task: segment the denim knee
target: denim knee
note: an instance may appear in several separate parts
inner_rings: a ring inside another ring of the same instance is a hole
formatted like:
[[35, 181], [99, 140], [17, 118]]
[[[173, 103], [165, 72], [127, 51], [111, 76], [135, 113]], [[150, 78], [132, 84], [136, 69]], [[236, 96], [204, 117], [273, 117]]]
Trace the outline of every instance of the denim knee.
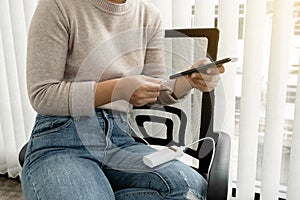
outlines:
[[207, 191], [207, 182], [200, 174], [190, 167], [179, 161], [176, 161], [169, 164], [164, 167], [154, 171], [151, 173], [154, 173], [160, 178], [163, 183], [164, 187], [164, 191], [161, 191], [161, 194], [167, 199], [177, 199], [179, 197], [178, 199], [199, 200], [203, 200], [206, 199]]

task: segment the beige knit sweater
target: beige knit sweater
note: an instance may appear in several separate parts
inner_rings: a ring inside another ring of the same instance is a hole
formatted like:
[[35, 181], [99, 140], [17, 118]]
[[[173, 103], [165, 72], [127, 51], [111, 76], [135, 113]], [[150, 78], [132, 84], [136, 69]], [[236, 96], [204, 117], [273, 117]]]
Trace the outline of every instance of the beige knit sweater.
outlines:
[[[31, 22], [28, 38], [27, 65], [27, 82], [29, 98], [34, 109], [40, 114], [55, 115], [89, 116], [94, 114], [94, 87], [96, 82], [132, 75], [143, 74], [148, 76], [166, 79], [166, 74], [164, 66], [163, 41], [162, 43], [163, 34], [159, 12], [148, 0], [128, 0], [123, 4], [114, 4], [106, 0], [40, 0]], [[167, 104], [177, 102], [168, 92], [161, 92], [159, 99], [160, 103]], [[126, 102], [118, 101], [112, 108], [112, 104], [103, 105], [103, 108], [121, 110], [126, 111], [127, 107]], [[172, 81], [169, 86], [174, 87]]]

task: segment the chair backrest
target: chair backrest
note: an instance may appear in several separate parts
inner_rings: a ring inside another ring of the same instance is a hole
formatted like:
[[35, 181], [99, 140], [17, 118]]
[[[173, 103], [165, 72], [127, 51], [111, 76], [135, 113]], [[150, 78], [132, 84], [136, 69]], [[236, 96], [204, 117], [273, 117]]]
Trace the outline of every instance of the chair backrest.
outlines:
[[[138, 128], [145, 139], [151, 144], [167, 146], [178, 145], [182, 146], [186, 144], [185, 131], [188, 121], [185, 112], [181, 109], [171, 106], [143, 106], [135, 109], [140, 110], [149, 109], [173, 114], [180, 119], [180, 124], [178, 128], [178, 137], [176, 140], [173, 135], [173, 130], [175, 127], [174, 122], [168, 118], [164, 118], [163, 116], [156, 116], [157, 112], [153, 115], [144, 111], [142, 113], [134, 115]], [[165, 38], [206, 38], [207, 42], [206, 56], [209, 57], [212, 61], [216, 60], [218, 47], [219, 35], [219, 30], [215, 28], [199, 28], [195, 29], [187, 29], [165, 30]], [[199, 139], [209, 136], [217, 140], [218, 136], [213, 131], [214, 103], [214, 91], [209, 92], [204, 92], [202, 95], [201, 106], [200, 104], [201, 110], [199, 121], [192, 121], [195, 123], [200, 124]], [[212, 154], [212, 146], [205, 143], [200, 142], [196, 149], [188, 148], [186, 153], [199, 160], [199, 164], [197, 171], [207, 178], [207, 176]], [[158, 138], [148, 133], [145, 127], [146, 122], [162, 123], [166, 125], [166, 137], [162, 138]], [[200, 153], [202, 156], [198, 157]]]
[[[193, 38], [206, 38], [207, 40], [207, 47], [206, 56], [212, 60], [213, 61], [217, 60], [217, 56], [219, 37], [219, 30], [216, 28], [197, 28], [193, 29], [182, 29], [166, 30], [165, 33], [165, 37], [168, 38], [182, 38], [186, 37]], [[202, 107], [201, 115], [201, 119], [200, 126], [201, 124], [200, 132], [201, 138], [205, 137], [206, 136], [208, 132], [212, 132], [213, 130], [214, 101], [215, 97], [214, 95], [214, 91], [210, 91], [212, 92], [204, 92], [202, 98], [202, 102], [201, 109]]]
[[[144, 139], [151, 144], [170, 146], [175, 145], [180, 146], [185, 145], [190, 143], [187, 138], [191, 132], [195, 132], [198, 138], [191, 138], [194, 140], [201, 139], [205, 137], [210, 137], [214, 139], [215, 143], [214, 148], [210, 141], [202, 142], [195, 147], [187, 148], [186, 153], [197, 159], [198, 163], [195, 169], [208, 181], [207, 200], [226, 200], [229, 193], [229, 170], [230, 164], [231, 142], [230, 135], [223, 132], [214, 132], [213, 127], [215, 95], [214, 91], [201, 93], [203, 94], [198, 96], [199, 91], [190, 98], [189, 106], [183, 105], [161, 106], [159, 105], [146, 106], [135, 108], [131, 115], [131, 119], [136, 121], [136, 127], [143, 136]], [[212, 61], [216, 60], [217, 56], [219, 36], [219, 31], [215, 28], [204, 29], [200, 28], [197, 29], [188, 29], [166, 30], [165, 38], [173, 38], [181, 40], [183, 38], [206, 38], [207, 42], [204, 56], [209, 57]], [[154, 124], [151, 122], [163, 124], [157, 129], [151, 129], [149, 124]], [[194, 52], [193, 45], [198, 45], [196, 41], [188, 44]], [[177, 60], [174, 62], [172, 58], [172, 66], [176, 66]], [[179, 44], [174, 44], [175, 48], [181, 48]], [[199, 113], [190, 114], [191, 111], [199, 111]], [[198, 103], [194, 100], [198, 98], [202, 99]], [[190, 132], [184, 131], [188, 126], [190, 129]], [[173, 135], [177, 131], [178, 136]], [[161, 132], [166, 133], [162, 137]], [[170, 46], [174, 47], [172, 41]], [[194, 128], [189, 127], [191, 123]], [[215, 153], [212, 160], [213, 151]], [[187, 111], [189, 115], [186, 115], [186, 109]], [[175, 53], [175, 57], [179, 55]], [[186, 50], [184, 46], [183, 51]], [[183, 64], [179, 62], [179, 65]], [[178, 129], [173, 132], [176, 128]]]

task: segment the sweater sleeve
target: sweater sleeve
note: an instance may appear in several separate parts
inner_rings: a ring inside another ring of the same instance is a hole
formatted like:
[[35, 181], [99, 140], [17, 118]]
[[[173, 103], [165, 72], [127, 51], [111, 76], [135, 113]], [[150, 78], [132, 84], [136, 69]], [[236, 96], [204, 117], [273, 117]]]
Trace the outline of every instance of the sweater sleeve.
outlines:
[[28, 35], [27, 60], [27, 80], [28, 94], [33, 108], [40, 114], [53, 115], [69, 115], [76, 116], [80, 115], [85, 116], [94, 114], [94, 86], [95, 82], [91, 81], [82, 82], [68, 81], [64, 80], [64, 74], [68, 52], [69, 30], [69, 24], [67, 18], [54, 0], [40, 0], [33, 16]]

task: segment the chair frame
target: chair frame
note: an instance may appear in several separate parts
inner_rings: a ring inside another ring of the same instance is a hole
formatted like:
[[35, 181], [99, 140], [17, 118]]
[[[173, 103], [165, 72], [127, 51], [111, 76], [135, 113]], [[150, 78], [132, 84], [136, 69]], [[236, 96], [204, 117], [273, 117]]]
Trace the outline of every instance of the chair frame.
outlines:
[[[231, 141], [230, 137], [227, 133], [219, 132], [214, 132], [213, 127], [214, 110], [215, 98], [214, 91], [209, 92], [204, 92], [202, 96], [201, 115], [199, 139], [210, 137], [215, 140], [215, 155], [210, 170], [209, 168], [212, 156], [212, 149], [203, 159], [198, 157], [200, 150], [208, 147], [202, 142], [200, 142], [196, 151], [190, 148], [186, 149], [186, 153], [199, 160], [199, 165], [195, 170], [199, 172], [208, 182], [207, 200], [227, 200], [229, 180], [229, 173], [231, 145]], [[173, 122], [170, 120], [156, 116], [144, 114], [136, 116], [135, 120], [136, 120], [138, 128], [145, 138], [150, 144], [168, 146], [176, 145], [179, 146], [185, 145], [184, 139], [185, 129], [187, 121], [187, 118], [183, 111], [177, 108], [169, 106], [143, 106], [141, 107], [135, 107], [135, 109], [147, 109], [158, 110], [174, 114], [180, 119], [181, 123], [179, 129], [178, 142], [175, 142], [173, 138]], [[217, 58], [219, 36], [219, 30], [216, 28], [197, 28], [193, 29], [181, 29], [165, 30], [165, 38], [207, 38], [208, 42], [206, 57], [210, 58], [214, 62]], [[167, 137], [164, 139], [150, 137], [145, 128], [144, 127], [144, 122], [164, 122], [167, 127]]]

